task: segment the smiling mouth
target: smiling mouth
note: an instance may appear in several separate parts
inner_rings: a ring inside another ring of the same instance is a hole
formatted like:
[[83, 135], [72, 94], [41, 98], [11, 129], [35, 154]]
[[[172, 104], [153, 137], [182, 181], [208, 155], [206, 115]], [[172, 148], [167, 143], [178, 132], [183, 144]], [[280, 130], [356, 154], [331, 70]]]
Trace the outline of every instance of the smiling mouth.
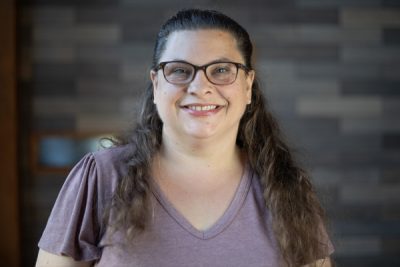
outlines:
[[221, 107], [217, 105], [206, 105], [202, 106], [198, 105], [188, 105], [183, 107], [194, 111], [206, 111], [215, 110]]

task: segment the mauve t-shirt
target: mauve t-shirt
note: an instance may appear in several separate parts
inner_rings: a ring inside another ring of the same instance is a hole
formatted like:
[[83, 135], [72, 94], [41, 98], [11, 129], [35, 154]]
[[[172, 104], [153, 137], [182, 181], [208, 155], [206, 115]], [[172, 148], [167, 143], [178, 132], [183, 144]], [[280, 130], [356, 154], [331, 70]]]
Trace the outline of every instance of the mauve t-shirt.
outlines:
[[[152, 182], [151, 209], [151, 220], [145, 232], [137, 236], [128, 244], [121, 232], [111, 233], [107, 227], [102, 224], [102, 215], [111, 198], [119, 177], [126, 174], [124, 163], [129, 147], [118, 147], [88, 154], [72, 169], [59, 194], [39, 243], [40, 248], [53, 254], [66, 255], [80, 261], [93, 261], [94, 265], [103, 267], [118, 266], [184, 267], [193, 266], [247, 266], [280, 266], [275, 239], [271, 227], [271, 216], [264, 203], [259, 179], [247, 165], [232, 201], [227, 209], [214, 225], [204, 231], [200, 231], [192, 226], [171, 204], [157, 185]], [[321, 255], [321, 259], [332, 253], [333, 248], [327, 236], [320, 245], [326, 247], [326, 255]]]

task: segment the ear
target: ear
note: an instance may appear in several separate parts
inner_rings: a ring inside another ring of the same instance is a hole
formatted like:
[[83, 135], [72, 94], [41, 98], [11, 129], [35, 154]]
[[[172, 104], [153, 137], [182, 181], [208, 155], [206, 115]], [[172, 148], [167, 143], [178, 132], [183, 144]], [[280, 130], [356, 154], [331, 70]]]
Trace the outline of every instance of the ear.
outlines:
[[150, 72], [150, 78], [152, 82], [153, 86], [153, 95], [154, 99], [153, 102], [156, 103], [156, 95], [158, 87], [158, 76], [156, 71], [152, 70]]
[[246, 90], [247, 103], [249, 104], [251, 103], [252, 91], [252, 87], [254, 80], [255, 76], [255, 72], [256, 71], [252, 70], [250, 71], [249, 71], [246, 77], [246, 81], [247, 85]]

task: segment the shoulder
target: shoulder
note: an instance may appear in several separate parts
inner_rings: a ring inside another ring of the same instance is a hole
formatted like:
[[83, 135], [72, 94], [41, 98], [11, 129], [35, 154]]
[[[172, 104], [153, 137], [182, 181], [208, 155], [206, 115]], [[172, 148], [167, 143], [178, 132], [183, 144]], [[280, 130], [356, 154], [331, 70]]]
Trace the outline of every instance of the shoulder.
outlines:
[[105, 231], [104, 217], [107, 209], [112, 200], [113, 193], [121, 176], [126, 173], [127, 165], [125, 162], [128, 147], [121, 146], [106, 149], [99, 151], [86, 154], [74, 167], [68, 175], [60, 191], [50, 216], [44, 233], [39, 243], [40, 248], [55, 254], [62, 254], [67, 255], [75, 259], [87, 261], [99, 258], [101, 254], [101, 250], [98, 246], [99, 239]]
[[75, 165], [69, 173], [64, 183], [59, 196], [63, 197], [66, 196], [74, 198], [80, 192], [89, 192], [93, 197], [97, 196], [100, 203], [109, 200], [121, 177], [126, 176], [127, 175], [128, 165], [126, 162], [127, 147], [122, 146], [120, 147], [114, 147], [88, 153]]
[[120, 179], [128, 174], [128, 161], [130, 152], [129, 146], [116, 146], [114, 147], [108, 148], [87, 154], [83, 160], [89, 162], [84, 165], [90, 165], [91, 170], [88, 173], [88, 179], [91, 180], [89, 183], [93, 183], [97, 189], [97, 193], [101, 199], [106, 201], [110, 199]]
[[249, 168], [249, 174], [251, 178], [251, 187], [256, 200], [257, 200], [257, 202], [265, 203], [264, 201], [263, 190], [264, 192], [260, 177], [250, 166]]
[[92, 152], [90, 156], [94, 161], [96, 165], [96, 169], [99, 175], [107, 175], [105, 176], [113, 175], [111, 176], [120, 175], [126, 175], [127, 171], [127, 161], [129, 160], [130, 148], [127, 144], [126, 146], [117, 146], [108, 148], [94, 152]]

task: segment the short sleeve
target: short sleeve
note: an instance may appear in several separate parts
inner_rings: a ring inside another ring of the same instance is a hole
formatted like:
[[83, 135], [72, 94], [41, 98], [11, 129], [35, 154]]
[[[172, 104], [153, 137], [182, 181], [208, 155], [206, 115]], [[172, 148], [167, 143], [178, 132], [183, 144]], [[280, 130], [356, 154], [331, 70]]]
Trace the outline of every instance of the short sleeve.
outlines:
[[87, 154], [81, 161], [77, 163], [68, 176], [57, 198], [46, 226], [38, 245], [42, 249], [53, 254], [69, 256], [78, 261], [92, 261], [100, 258], [101, 254], [101, 249], [97, 246], [100, 236], [100, 229], [98, 189], [98, 177], [95, 160], [93, 154]]

